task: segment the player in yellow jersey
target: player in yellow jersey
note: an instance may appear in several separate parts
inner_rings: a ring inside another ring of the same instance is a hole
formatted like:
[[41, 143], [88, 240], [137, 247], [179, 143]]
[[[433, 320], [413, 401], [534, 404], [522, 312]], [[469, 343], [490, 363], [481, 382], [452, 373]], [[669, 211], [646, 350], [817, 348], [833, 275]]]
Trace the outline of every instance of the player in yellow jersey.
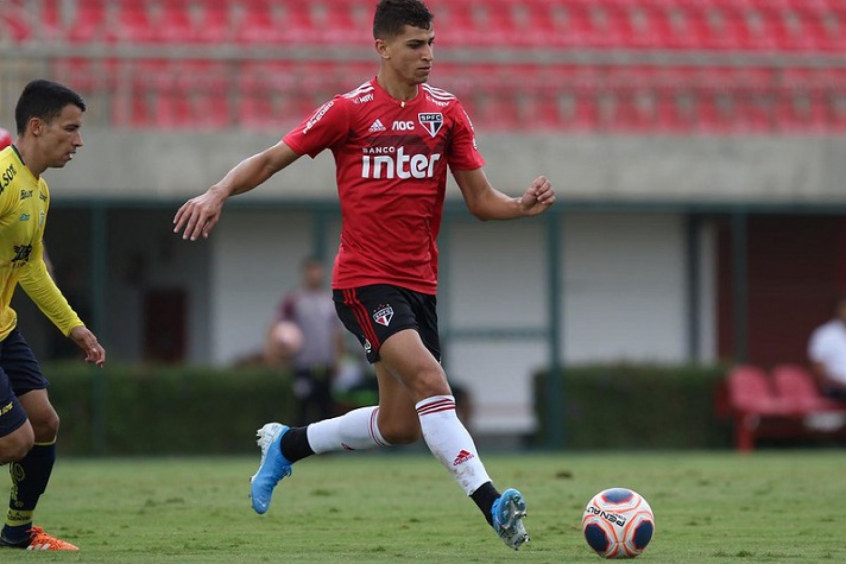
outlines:
[[17, 316], [9, 304], [18, 283], [47, 317], [84, 352], [85, 360], [102, 367], [105, 360], [105, 351], [95, 336], [80, 320], [49, 275], [44, 262], [42, 241], [50, 200], [50, 192], [42, 175], [48, 168], [63, 168], [83, 144], [80, 132], [85, 104], [78, 94], [62, 85], [44, 80], [37, 80], [27, 84], [19, 99], [15, 111], [17, 142], [0, 151], [0, 464], [9, 463], [12, 482], [9, 509], [0, 536], [0, 546], [36, 550], [77, 550], [75, 546], [47, 534], [31, 521], [40, 495], [45, 491], [55, 459], [59, 418], [48, 398], [48, 384], [33, 353], [17, 328]]

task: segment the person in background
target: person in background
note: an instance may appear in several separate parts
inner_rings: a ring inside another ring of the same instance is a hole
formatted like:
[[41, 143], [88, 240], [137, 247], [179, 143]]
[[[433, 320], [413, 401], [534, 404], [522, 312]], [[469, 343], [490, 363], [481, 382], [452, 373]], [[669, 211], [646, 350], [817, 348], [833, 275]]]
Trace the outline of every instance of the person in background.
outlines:
[[5, 524], [0, 532], [0, 547], [40, 550], [78, 550], [74, 545], [54, 537], [33, 525], [33, 514], [40, 497], [46, 489], [55, 461], [59, 417], [50, 402], [47, 391], [49, 383], [44, 376], [32, 350], [17, 327], [17, 314], [9, 305], [18, 284], [60, 331], [84, 351], [84, 360], [102, 367], [106, 357], [105, 350], [71, 307], [49, 274], [43, 257], [43, 239], [50, 200], [50, 190], [42, 175], [47, 169], [64, 167], [83, 144], [80, 132], [85, 104], [77, 93], [55, 82], [37, 79], [25, 87], [17, 103], [15, 113], [18, 137], [16, 143], [0, 151], [0, 464], [9, 463], [12, 482], [10, 501]]
[[332, 392], [332, 385], [344, 348], [344, 337], [343, 328], [336, 314], [332, 296], [325, 282], [325, 269], [323, 263], [315, 257], [308, 257], [301, 262], [301, 285], [284, 296], [278, 308], [277, 316], [269, 330], [268, 339], [269, 361], [273, 364], [288, 364], [294, 373], [293, 389], [298, 408], [294, 420], [297, 425], [305, 425], [313, 421], [335, 416]]
[[846, 295], [842, 295], [836, 300], [833, 318], [813, 331], [809, 340], [808, 349], [808, 355], [812, 369], [817, 377], [822, 393], [829, 397], [846, 401]]
[[0, 127], [0, 150], [4, 149], [12, 144], [13, 140], [11, 134], [4, 128]]

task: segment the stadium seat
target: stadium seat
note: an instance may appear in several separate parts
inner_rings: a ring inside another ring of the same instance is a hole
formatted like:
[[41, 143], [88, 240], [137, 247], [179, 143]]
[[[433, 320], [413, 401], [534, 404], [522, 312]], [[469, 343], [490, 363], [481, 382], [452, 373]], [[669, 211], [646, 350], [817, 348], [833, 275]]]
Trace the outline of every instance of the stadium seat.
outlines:
[[23, 43], [34, 38], [33, 28], [37, 27], [33, 23], [28, 12], [22, 6], [11, 5], [0, 11], [0, 43], [6, 42], [11, 43]]
[[161, 7], [150, 22], [152, 36], [154, 41], [173, 44], [189, 44], [199, 41], [201, 34], [199, 29], [201, 20], [206, 10], [206, 2], [197, 2], [190, 0], [169, 0], [162, 2]]
[[196, 26], [197, 40], [202, 43], [220, 44], [233, 43], [234, 39], [231, 28], [231, 14], [230, 3], [226, 0], [208, 0], [204, 3], [205, 7], [198, 19]]
[[698, 104], [700, 96], [696, 88], [696, 69], [685, 67], [661, 67], [654, 70], [652, 85], [656, 93], [655, 131], [672, 134], [695, 132], [699, 120], [698, 113]]
[[172, 126], [207, 129], [220, 129], [233, 124], [228, 104], [228, 79], [226, 66], [218, 62], [201, 60], [180, 61], [174, 71], [176, 76], [175, 89], [171, 94], [175, 110], [172, 120]]
[[65, 24], [61, 0], [41, 0], [38, 10], [34, 12], [36, 18], [39, 23], [37, 27], [37, 36], [40, 40], [49, 41], [55, 41], [64, 40], [66, 32], [66, 26]]
[[84, 44], [106, 40], [106, 33], [108, 26], [108, 14], [105, 0], [85, 0], [76, 3], [73, 18], [66, 27], [63, 36], [73, 43]]
[[463, 1], [455, 2], [447, 0], [434, 0], [431, 4], [432, 9], [436, 15], [434, 26], [437, 44], [452, 47], [461, 45], [472, 46], [482, 45], [487, 41], [484, 31], [480, 33], [476, 26], [476, 21], [473, 14], [473, 7], [471, 3]]
[[286, 10], [282, 5], [266, 0], [233, 0], [231, 7], [231, 19], [235, 41], [244, 44], [284, 44], [301, 37], [299, 33], [308, 25], [300, 20], [301, 12], [304, 3], [291, 2], [287, 5], [295, 4], [294, 9]]
[[773, 381], [776, 392], [783, 402], [792, 410], [801, 415], [830, 411], [839, 412], [846, 412], [846, 404], [822, 396], [814, 378], [808, 371], [797, 365], [786, 365], [776, 366], [773, 370]]
[[732, 81], [735, 94], [736, 126], [735, 131], [739, 133], [772, 133], [775, 128], [774, 118], [776, 106], [778, 102], [778, 92], [775, 85], [776, 77], [771, 69], [760, 67], [732, 68]]
[[370, 46], [372, 39], [372, 12], [369, 5], [356, 0], [314, 0], [302, 3], [309, 11], [309, 30], [316, 42], [326, 43], [334, 45], [349, 45], [353, 43], [362, 45]]
[[765, 372], [759, 368], [749, 365], [739, 365], [732, 369], [727, 378], [727, 385], [728, 401], [733, 414], [735, 426], [735, 447], [741, 451], [749, 451], [753, 449], [757, 431], [763, 418], [774, 417], [788, 417], [791, 412], [789, 406], [779, 397], [775, 393]]
[[806, 68], [787, 68], [780, 71], [780, 79], [778, 83], [778, 93], [774, 119], [776, 128], [782, 131], [790, 133], [800, 132], [819, 133], [825, 132], [828, 128], [825, 89], [819, 70]]
[[[153, 43], [155, 39], [155, 31], [151, 21], [151, 15], [148, 11], [148, 6], [147, 2], [136, 0], [112, 0], [106, 3], [108, 23], [105, 36], [108, 41], [118, 43]], [[155, 9], [160, 9], [158, 4]]]

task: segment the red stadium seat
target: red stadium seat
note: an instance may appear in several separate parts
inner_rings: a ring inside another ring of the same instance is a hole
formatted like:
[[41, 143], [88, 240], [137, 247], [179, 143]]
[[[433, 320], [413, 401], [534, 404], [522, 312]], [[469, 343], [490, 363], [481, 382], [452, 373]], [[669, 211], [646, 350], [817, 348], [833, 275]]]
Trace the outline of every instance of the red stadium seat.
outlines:
[[23, 8], [16, 6], [10, 6], [0, 12], [0, 41], [7, 41], [13, 43], [23, 43], [33, 38], [33, 28], [35, 27], [31, 21], [28, 13]]
[[780, 79], [777, 83], [778, 93], [774, 119], [776, 128], [785, 132], [801, 132], [820, 133], [826, 131], [828, 127], [826, 113], [824, 86], [819, 72], [815, 69], [801, 68], [787, 68], [780, 71]]
[[762, 419], [776, 417], [788, 417], [791, 412], [789, 407], [780, 397], [776, 395], [767, 375], [759, 368], [749, 365], [741, 365], [732, 369], [727, 378], [728, 401], [731, 407], [735, 423], [735, 445], [738, 450], [747, 451], [754, 449], [754, 441]]
[[283, 44], [299, 38], [303, 29], [307, 29], [307, 24], [300, 20], [305, 3], [292, 2], [288, 4], [291, 9], [270, 0], [245, 0], [233, 1], [231, 10], [233, 31], [236, 42], [247, 44]]
[[194, 13], [194, 26], [193, 30], [196, 41], [203, 43], [220, 44], [233, 42], [234, 38], [231, 29], [231, 21], [230, 6], [228, 0], [207, 0], [202, 4], [203, 10]]
[[481, 36], [485, 34], [484, 30], [480, 33], [477, 28], [473, 13], [473, 5], [469, 2], [455, 2], [447, 0], [434, 0], [431, 4], [432, 9], [435, 14], [434, 27], [437, 44], [447, 46], [467, 45], [471, 46], [483, 44], [487, 39]]
[[735, 131], [739, 133], [771, 133], [775, 128], [774, 118], [775, 108], [778, 102], [778, 89], [776, 85], [776, 77], [772, 69], [750, 67], [732, 69], [732, 80], [735, 93], [736, 124]]
[[107, 19], [108, 24], [105, 34], [107, 40], [118, 43], [153, 43], [155, 39], [155, 30], [151, 22], [151, 15], [148, 11], [148, 3], [138, 0], [112, 0], [106, 4], [110, 12]]
[[370, 6], [357, 0], [315, 0], [302, 4], [310, 10], [309, 24], [311, 33], [317, 42], [339, 45], [357, 44], [368, 47], [372, 42], [372, 11]]
[[40, 9], [37, 13], [37, 20], [39, 24], [37, 27], [37, 35], [40, 40], [50, 41], [63, 40], [66, 36], [66, 25], [64, 19], [61, 0], [42, 0], [40, 3]]
[[168, 0], [161, 4], [161, 8], [150, 20], [151, 31], [155, 42], [182, 44], [193, 43], [199, 40], [199, 21], [205, 11], [205, 2], [195, 2], [191, 0]]
[[65, 37], [72, 42], [81, 44], [104, 41], [107, 35], [108, 21], [108, 14], [105, 0], [85, 0], [77, 3], [73, 19], [66, 27]]
[[778, 395], [788, 408], [801, 415], [827, 411], [846, 412], [846, 404], [822, 396], [813, 376], [800, 366], [794, 365], [781, 365], [773, 368], [773, 382]]
[[846, 69], [821, 69], [820, 74], [823, 87], [823, 93], [827, 110], [827, 122], [829, 131], [840, 133], [846, 132]]
[[653, 86], [656, 92], [656, 131], [674, 134], [681, 133], [689, 133], [695, 131], [699, 121], [698, 110], [699, 93], [696, 88], [696, 69], [684, 67], [663, 67], [655, 69], [653, 77]]

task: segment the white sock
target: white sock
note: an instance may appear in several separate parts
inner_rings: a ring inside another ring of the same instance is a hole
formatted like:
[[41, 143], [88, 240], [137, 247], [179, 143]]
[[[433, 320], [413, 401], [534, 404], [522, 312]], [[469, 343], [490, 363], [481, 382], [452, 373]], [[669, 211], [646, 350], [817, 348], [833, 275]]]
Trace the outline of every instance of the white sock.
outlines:
[[479, 457], [472, 437], [458, 418], [455, 409], [455, 400], [453, 396], [436, 396], [417, 402], [416, 407], [420, 421], [423, 437], [432, 453], [453, 476], [468, 496], [490, 479]]
[[390, 446], [380, 433], [377, 423], [378, 406], [355, 409], [339, 417], [320, 421], [308, 425], [307, 430], [308, 442], [315, 454], [340, 450], [358, 450]]

